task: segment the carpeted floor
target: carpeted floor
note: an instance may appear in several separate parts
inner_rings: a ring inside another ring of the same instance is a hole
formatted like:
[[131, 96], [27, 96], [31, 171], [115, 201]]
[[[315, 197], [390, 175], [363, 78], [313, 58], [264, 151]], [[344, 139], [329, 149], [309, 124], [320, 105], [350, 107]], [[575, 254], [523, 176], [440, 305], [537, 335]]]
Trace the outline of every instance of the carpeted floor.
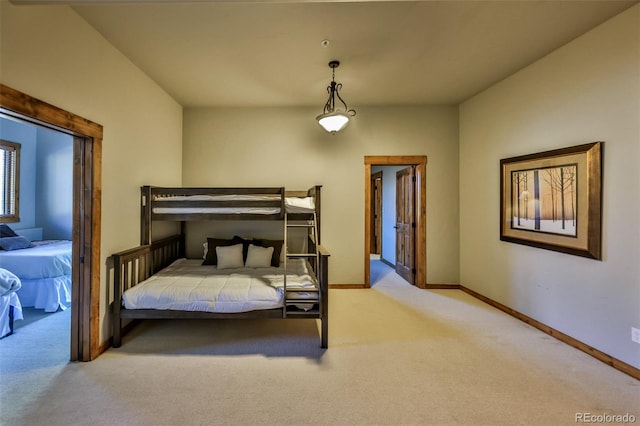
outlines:
[[379, 261], [373, 261], [371, 271], [373, 286], [370, 290], [330, 290], [330, 322], [329, 349], [320, 349], [318, 327], [314, 320], [146, 321], [127, 336], [121, 349], [111, 349], [91, 363], [71, 363], [58, 359], [46, 360], [47, 347], [38, 354], [12, 352], [10, 338], [20, 338], [25, 330], [0, 341], [0, 372], [1, 376], [0, 423], [6, 425], [427, 425], [575, 425], [577, 417], [630, 415], [640, 422], [640, 382], [457, 290], [422, 291], [409, 285]]

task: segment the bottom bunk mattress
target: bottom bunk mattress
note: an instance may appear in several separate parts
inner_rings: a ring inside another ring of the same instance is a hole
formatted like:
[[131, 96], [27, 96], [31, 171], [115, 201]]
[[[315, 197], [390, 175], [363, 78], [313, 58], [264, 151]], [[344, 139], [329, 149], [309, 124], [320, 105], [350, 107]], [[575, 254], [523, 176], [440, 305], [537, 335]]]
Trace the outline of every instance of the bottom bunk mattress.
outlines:
[[[284, 302], [284, 267], [218, 269], [215, 265], [202, 265], [202, 260], [179, 259], [171, 265], [123, 293], [124, 308], [129, 309], [147, 309], [212, 312], [219, 313], [237, 313], [265, 309], [272, 309], [282, 307]], [[307, 261], [303, 259], [292, 259], [287, 262], [286, 284], [290, 297], [292, 289], [299, 290], [295, 292], [295, 299], [317, 300], [317, 292], [310, 291], [317, 288], [317, 281]]]
[[18, 295], [14, 292], [1, 296], [0, 297], [0, 338], [7, 336], [13, 333], [13, 322], [16, 320], [22, 320], [23, 316], [21, 304]]

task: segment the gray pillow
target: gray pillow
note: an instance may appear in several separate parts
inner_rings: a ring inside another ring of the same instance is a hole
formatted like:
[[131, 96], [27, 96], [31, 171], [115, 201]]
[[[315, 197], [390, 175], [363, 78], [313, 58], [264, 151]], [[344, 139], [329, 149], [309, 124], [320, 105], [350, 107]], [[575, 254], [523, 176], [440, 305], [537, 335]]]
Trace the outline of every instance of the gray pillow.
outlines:
[[7, 251], [34, 247], [30, 240], [25, 237], [19, 236], [14, 237], [6, 237], [0, 238], [0, 248]]

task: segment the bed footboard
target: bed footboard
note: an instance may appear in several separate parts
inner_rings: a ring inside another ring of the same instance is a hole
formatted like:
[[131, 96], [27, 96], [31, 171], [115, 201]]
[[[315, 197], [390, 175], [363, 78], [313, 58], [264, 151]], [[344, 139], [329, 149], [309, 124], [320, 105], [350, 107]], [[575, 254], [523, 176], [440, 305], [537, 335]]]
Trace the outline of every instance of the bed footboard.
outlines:
[[122, 336], [122, 319], [121, 315], [122, 305], [122, 295], [126, 290], [135, 286], [182, 256], [184, 251], [184, 235], [177, 235], [154, 242], [152, 244], [139, 246], [128, 250], [113, 254], [114, 278], [113, 330], [113, 347], [120, 347]]

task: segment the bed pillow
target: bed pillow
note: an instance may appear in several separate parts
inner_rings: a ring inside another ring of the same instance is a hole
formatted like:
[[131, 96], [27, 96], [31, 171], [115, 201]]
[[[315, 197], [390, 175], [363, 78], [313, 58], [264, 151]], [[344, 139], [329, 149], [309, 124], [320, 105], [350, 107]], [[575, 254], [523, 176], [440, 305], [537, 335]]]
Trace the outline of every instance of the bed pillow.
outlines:
[[4, 224], [0, 224], [0, 236], [1, 238], [10, 237], [16, 237], [18, 236], [8, 225]]
[[218, 261], [216, 248], [220, 246], [224, 247], [234, 245], [240, 243], [236, 238], [232, 239], [207, 238], [207, 247], [205, 257], [202, 265], [217, 265]]
[[0, 248], [7, 251], [27, 248], [34, 247], [30, 240], [25, 237], [19, 236], [14, 237], [0, 237]]
[[251, 268], [262, 268], [271, 266], [272, 257], [274, 249], [273, 247], [263, 247], [250, 244], [248, 247], [247, 257], [245, 262], [245, 266]]
[[279, 267], [280, 263], [282, 247], [284, 240], [269, 240], [263, 239], [261, 240], [254, 240], [253, 244], [257, 244], [263, 247], [273, 247], [273, 252], [271, 260], [271, 266]]
[[258, 245], [260, 244], [256, 243], [254, 239], [246, 239], [237, 235], [233, 237], [234, 241], [241, 242], [243, 245], [243, 258], [245, 263], [247, 258], [249, 245], [254, 244], [254, 245]]
[[235, 245], [227, 246], [220, 246], [216, 247], [217, 257], [217, 269], [223, 269], [240, 268], [244, 267], [243, 256], [242, 258], [243, 245], [240, 243]]

